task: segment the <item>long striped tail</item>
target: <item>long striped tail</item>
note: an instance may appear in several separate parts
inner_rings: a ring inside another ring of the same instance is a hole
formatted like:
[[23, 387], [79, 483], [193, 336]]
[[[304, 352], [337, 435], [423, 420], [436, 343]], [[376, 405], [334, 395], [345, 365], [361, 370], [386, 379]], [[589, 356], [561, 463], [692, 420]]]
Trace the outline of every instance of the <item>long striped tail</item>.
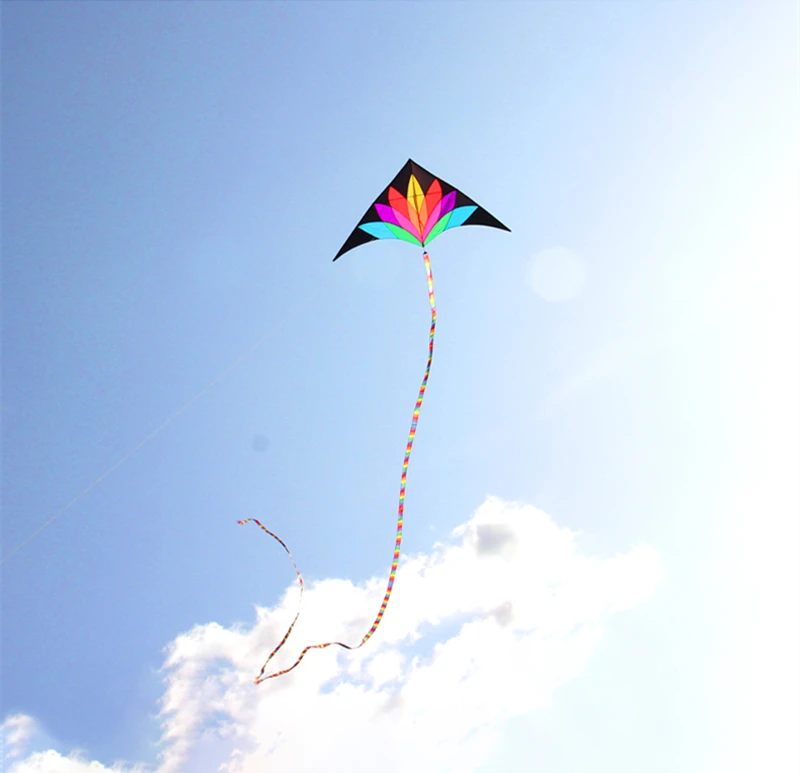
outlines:
[[304, 586], [303, 578], [286, 544], [275, 534], [265, 527], [257, 519], [247, 519], [238, 522], [243, 524], [253, 521], [265, 532], [279, 542], [291, 559], [297, 575], [300, 587], [300, 600], [297, 613], [283, 638], [270, 654], [254, 682], [256, 684], [288, 673], [297, 667], [311, 649], [322, 649], [335, 645], [350, 650], [359, 649], [375, 634], [386, 612], [394, 585], [400, 557], [403, 533], [404, 511], [408, 468], [421, 408], [426, 391], [432, 364], [436, 323], [436, 309], [433, 278], [428, 253], [424, 252], [423, 257], [426, 273], [431, 316], [427, 364], [413, 413], [402, 469], [399, 498], [395, 548], [388, 581], [384, 597], [376, 617], [370, 628], [357, 645], [351, 645], [336, 641], [306, 646], [291, 666], [273, 673], [265, 674], [268, 664], [287, 641], [299, 616]]

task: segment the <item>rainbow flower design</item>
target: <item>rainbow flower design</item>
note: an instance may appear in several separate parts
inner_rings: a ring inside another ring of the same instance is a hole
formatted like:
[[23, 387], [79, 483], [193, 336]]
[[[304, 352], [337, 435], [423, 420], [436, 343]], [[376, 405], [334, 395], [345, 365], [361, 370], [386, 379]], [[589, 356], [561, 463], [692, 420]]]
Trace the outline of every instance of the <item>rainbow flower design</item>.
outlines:
[[395, 178], [370, 207], [333, 260], [351, 249], [374, 239], [400, 239], [419, 246], [425, 246], [444, 231], [464, 225], [481, 225], [510, 230], [464, 194], [409, 159]]
[[406, 196], [390, 185], [388, 192], [389, 205], [377, 202], [373, 205], [381, 221], [361, 224], [358, 228], [377, 238], [398, 238], [422, 246], [431, 241], [446, 229], [462, 225], [477, 208], [474, 204], [455, 208], [456, 193], [455, 189], [443, 197], [441, 182], [435, 178], [425, 193], [415, 175], [411, 174], [408, 181], [408, 188]]

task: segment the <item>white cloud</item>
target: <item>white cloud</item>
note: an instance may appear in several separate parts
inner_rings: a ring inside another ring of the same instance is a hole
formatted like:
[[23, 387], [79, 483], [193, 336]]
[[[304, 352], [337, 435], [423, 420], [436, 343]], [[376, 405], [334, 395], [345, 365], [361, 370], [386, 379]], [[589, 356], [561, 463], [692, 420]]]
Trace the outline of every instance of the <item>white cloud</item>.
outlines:
[[2, 759], [6, 761], [15, 759], [24, 755], [30, 747], [31, 743], [37, 732], [37, 726], [35, 720], [29, 716], [17, 714], [7, 717], [2, 726]]
[[53, 741], [34, 718], [23, 714], [9, 715], [0, 726], [0, 769], [9, 773], [148, 773], [145, 765], [128, 765], [120, 763], [107, 767], [96, 761], [89, 761], [82, 752], [75, 750], [64, 756], [55, 749]]
[[[323, 769], [372, 770], [379, 759], [381, 771], [474, 771], [490, 756], [504, 720], [549, 706], [554, 691], [584, 670], [610, 616], [645, 601], [662, 574], [658, 554], [645, 545], [608, 559], [583, 555], [574, 532], [558, 527], [549, 516], [533, 507], [488, 498], [469, 521], [455, 530], [449, 543], [438, 545], [428, 554], [411, 557], [401, 565], [389, 611], [378, 632], [365, 648], [354, 653], [332, 649], [312, 652], [295, 672], [257, 687], [251, 684], [272, 644], [279, 640], [294, 614], [298, 596], [295, 588], [288, 590], [276, 609], [258, 609], [254, 626], [226, 629], [212, 622], [180, 635], [168, 646], [164, 666], [166, 690], [161, 703], [163, 730], [159, 773], [224, 770], [228, 773], [255, 773], [269, 768], [288, 772]], [[275, 667], [290, 664], [303, 644], [334, 639], [356, 643], [370, 624], [382, 595], [385, 578], [375, 578], [361, 587], [344, 580], [326, 580], [309, 585], [300, 622]], [[123, 765], [113, 768], [51, 751], [14, 759], [8, 773], [94, 773], [137, 770]]]

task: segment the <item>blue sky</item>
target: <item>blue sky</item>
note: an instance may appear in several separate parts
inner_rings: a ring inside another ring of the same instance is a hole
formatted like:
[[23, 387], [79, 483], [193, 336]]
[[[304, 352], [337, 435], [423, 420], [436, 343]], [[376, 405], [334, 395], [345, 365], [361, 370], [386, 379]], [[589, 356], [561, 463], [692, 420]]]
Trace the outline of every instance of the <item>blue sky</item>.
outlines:
[[[352, 770], [397, 744], [429, 770], [681, 770], [796, 770], [798, 750], [785, 742], [797, 718], [798, 458], [798, 12], [796, 3], [106, 3], [2, 5], [3, 557], [131, 451], [258, 341], [264, 343], [2, 566], [2, 712], [9, 770], [85, 771], [90, 760], [160, 770], [208, 770], [209, 759], [249, 772], [268, 759], [285, 770], [304, 770], [302, 739], [316, 734], [327, 759]], [[257, 516], [286, 539], [312, 588], [296, 647], [309, 636], [361, 638], [358, 621], [377, 607], [391, 556], [400, 465], [426, 352], [429, 319], [422, 260], [407, 243], [375, 243], [330, 262], [356, 221], [409, 156], [455, 185], [510, 226], [512, 234], [471, 227], [448, 232], [430, 247], [439, 311], [436, 354], [409, 475], [405, 551], [411, 557], [372, 653], [318, 653], [282, 686], [249, 684], [293, 612], [292, 570], [281, 550], [237, 519]], [[481, 563], [481, 523], [509, 534], [510, 549]], [[369, 713], [384, 698], [394, 708], [393, 728]], [[560, 587], [556, 608], [537, 606], [540, 590]], [[203, 684], [215, 695], [204, 708], [192, 702]], [[452, 682], [466, 650], [474, 664]], [[382, 769], [408, 769], [389, 756]]]

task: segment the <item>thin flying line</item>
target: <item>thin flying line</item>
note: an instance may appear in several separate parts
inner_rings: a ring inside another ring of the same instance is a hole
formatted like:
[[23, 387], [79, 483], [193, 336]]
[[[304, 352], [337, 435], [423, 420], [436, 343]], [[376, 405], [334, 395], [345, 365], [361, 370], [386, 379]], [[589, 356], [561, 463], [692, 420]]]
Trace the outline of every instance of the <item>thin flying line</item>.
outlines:
[[[0, 560], [0, 566], [8, 560], [63, 514], [82, 499], [119, 467], [135, 454], [182, 414], [193, 404], [213, 388], [225, 377], [283, 327], [286, 323], [300, 312], [301, 308], [295, 308], [256, 343], [241, 355], [194, 396], [187, 401], [183, 406], [169, 416], [166, 420], [115, 463], [111, 467], [71, 500]], [[332, 279], [318, 288], [310, 297], [315, 297], [331, 283]]]

